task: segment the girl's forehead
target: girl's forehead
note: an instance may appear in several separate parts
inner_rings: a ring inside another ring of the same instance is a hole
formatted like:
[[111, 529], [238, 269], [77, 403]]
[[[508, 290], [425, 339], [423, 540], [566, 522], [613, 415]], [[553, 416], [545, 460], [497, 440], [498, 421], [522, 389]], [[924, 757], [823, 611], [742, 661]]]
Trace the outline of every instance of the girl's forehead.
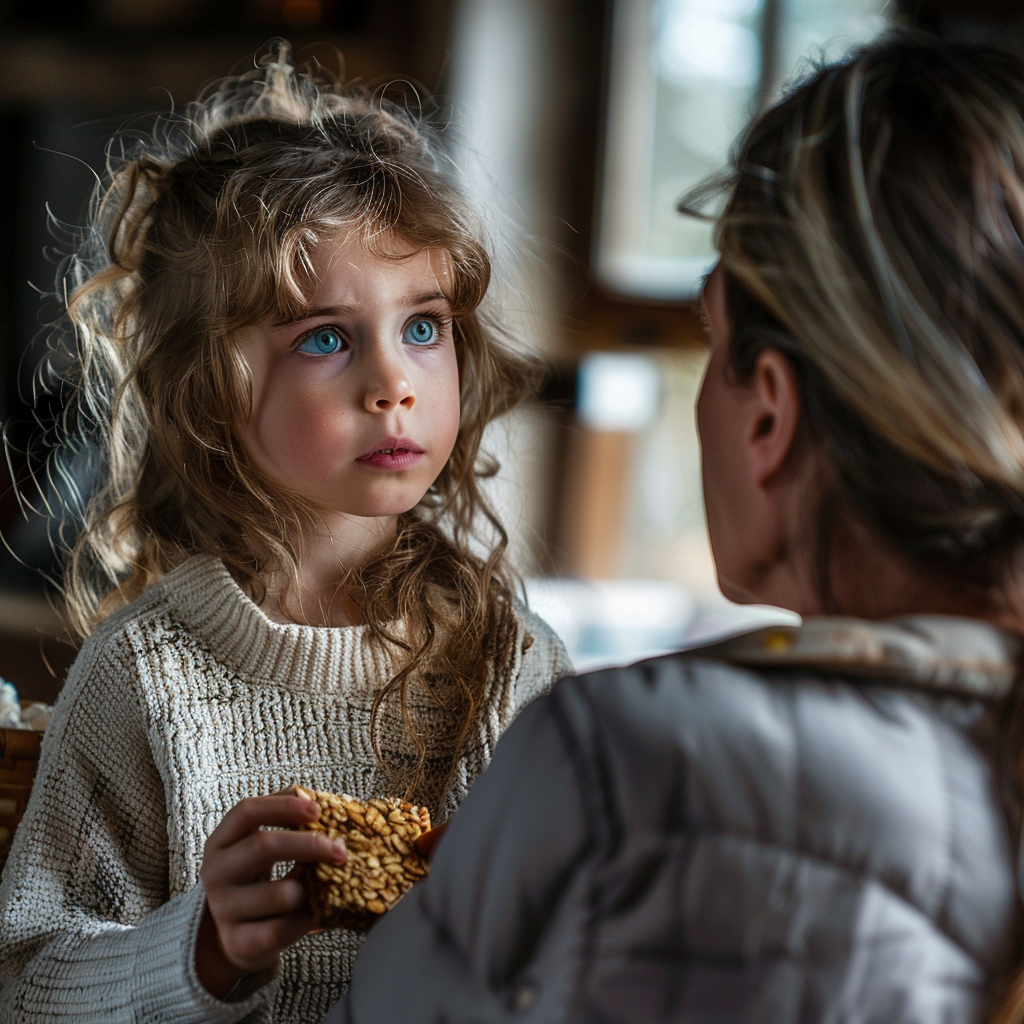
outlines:
[[375, 237], [371, 242], [354, 231], [321, 241], [311, 252], [311, 262], [315, 277], [321, 285], [330, 279], [343, 281], [348, 278], [372, 276], [433, 282], [437, 289], [447, 295], [451, 293], [453, 279], [451, 255], [444, 249], [418, 246], [395, 234]]

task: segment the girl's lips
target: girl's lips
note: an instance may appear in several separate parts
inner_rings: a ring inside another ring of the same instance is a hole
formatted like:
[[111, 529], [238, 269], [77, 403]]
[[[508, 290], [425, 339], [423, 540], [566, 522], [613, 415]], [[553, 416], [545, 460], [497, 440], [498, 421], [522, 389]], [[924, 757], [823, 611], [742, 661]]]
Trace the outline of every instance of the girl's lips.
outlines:
[[408, 468], [420, 459], [425, 453], [418, 445], [406, 439], [389, 439], [380, 448], [357, 458], [356, 462], [361, 465], [384, 469], [398, 470]]

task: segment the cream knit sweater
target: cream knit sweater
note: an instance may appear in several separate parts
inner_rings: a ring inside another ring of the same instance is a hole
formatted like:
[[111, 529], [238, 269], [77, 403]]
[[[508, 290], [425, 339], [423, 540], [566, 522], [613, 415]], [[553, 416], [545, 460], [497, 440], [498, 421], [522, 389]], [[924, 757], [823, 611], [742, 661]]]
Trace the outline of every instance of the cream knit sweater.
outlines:
[[[0, 1022], [40, 1022], [184, 1024], [203, 1022], [317, 1022], [342, 993], [361, 939], [341, 929], [308, 936], [285, 952], [277, 979], [256, 978], [229, 1002], [215, 999], [200, 986], [194, 967], [194, 943], [205, 899], [199, 876], [205, 840], [227, 811], [243, 797], [273, 793], [295, 782], [365, 798], [389, 793], [370, 744], [369, 717], [374, 692], [389, 676], [390, 660], [369, 643], [363, 627], [322, 628], [274, 624], [247, 598], [217, 559], [195, 557], [146, 590], [135, 603], [107, 619], [87, 641], [69, 675], [45, 739], [37, 781], [0, 885]], [[459, 760], [454, 781], [446, 786], [442, 765], [434, 766], [425, 797], [435, 820], [449, 816], [488, 761], [498, 737], [521, 709], [571, 670], [564, 648], [544, 621], [522, 609], [515, 658], [496, 678], [478, 734]], [[384, 754], [399, 757], [408, 752], [400, 721], [383, 722]]]

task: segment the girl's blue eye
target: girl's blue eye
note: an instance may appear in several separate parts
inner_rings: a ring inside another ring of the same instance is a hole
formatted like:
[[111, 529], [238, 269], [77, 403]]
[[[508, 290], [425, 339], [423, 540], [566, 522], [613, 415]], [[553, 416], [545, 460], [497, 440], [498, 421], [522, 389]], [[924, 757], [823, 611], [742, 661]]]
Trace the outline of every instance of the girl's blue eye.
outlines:
[[437, 340], [439, 332], [437, 324], [432, 319], [418, 318], [410, 323], [405, 332], [405, 340], [412, 344], [421, 346], [430, 344]]
[[316, 355], [329, 355], [340, 351], [344, 345], [344, 340], [338, 330], [334, 327], [326, 326], [317, 329], [302, 341], [297, 350], [303, 352]]

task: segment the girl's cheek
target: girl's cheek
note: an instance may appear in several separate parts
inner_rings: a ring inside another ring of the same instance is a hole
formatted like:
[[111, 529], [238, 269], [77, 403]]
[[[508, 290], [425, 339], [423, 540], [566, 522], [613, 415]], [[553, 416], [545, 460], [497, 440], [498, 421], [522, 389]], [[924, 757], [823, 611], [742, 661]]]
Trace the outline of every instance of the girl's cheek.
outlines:
[[454, 412], [448, 417], [444, 425], [445, 442], [448, 449], [449, 455], [454, 447], [457, 438], [460, 425], [460, 410], [457, 402], [454, 408]]
[[282, 467], [305, 474], [316, 474], [344, 456], [351, 443], [349, 419], [338, 407], [338, 402], [319, 401], [311, 397], [284, 402], [267, 410], [263, 428], [263, 446]]
[[444, 383], [440, 390], [436, 428], [438, 435], [436, 441], [441, 442], [442, 438], [449, 448], [454, 447], [461, 421], [461, 397], [457, 364], [453, 354], [450, 358], [450, 365], [446, 366], [443, 376]]

